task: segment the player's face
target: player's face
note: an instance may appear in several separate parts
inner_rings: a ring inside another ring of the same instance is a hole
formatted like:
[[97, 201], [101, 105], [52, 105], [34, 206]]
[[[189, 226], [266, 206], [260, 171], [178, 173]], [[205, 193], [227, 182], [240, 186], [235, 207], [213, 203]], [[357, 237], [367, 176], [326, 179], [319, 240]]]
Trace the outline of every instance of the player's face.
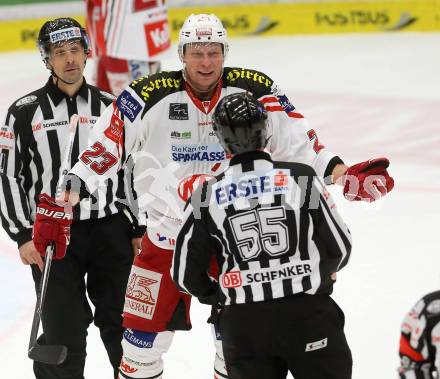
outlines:
[[78, 41], [64, 43], [53, 47], [52, 47], [49, 58], [49, 63], [53, 69], [56, 75], [68, 83], [73, 84], [82, 80], [86, 57], [82, 44]]
[[183, 60], [185, 64], [186, 78], [191, 86], [195, 89], [204, 92], [209, 91], [217, 82], [219, 80], [222, 73], [224, 60], [222, 45], [218, 43], [196, 43], [186, 45]]

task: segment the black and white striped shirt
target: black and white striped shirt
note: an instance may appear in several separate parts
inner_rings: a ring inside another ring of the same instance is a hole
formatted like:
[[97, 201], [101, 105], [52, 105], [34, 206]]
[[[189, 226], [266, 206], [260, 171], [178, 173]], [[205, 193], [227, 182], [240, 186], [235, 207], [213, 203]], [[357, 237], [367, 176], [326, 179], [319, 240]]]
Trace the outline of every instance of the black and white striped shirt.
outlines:
[[[202, 188], [195, 192], [187, 206], [184, 221], [177, 240], [171, 274], [180, 289], [197, 297], [203, 302], [210, 304], [222, 303], [226, 305], [264, 301], [300, 293], [315, 294], [332, 292], [333, 282], [329, 276], [347, 264], [351, 250], [351, 235], [337, 211], [334, 203], [324, 185], [310, 166], [298, 163], [272, 162], [269, 155], [263, 152], [253, 152], [236, 156], [231, 160], [229, 168], [219, 177], [206, 183]], [[212, 255], [216, 256], [220, 271], [218, 283], [211, 280], [207, 273]]]
[[[0, 214], [3, 227], [12, 239], [20, 245], [30, 240], [38, 195], [45, 192], [54, 197], [61, 172], [61, 165], [67, 148], [69, 121], [72, 114], [79, 114], [79, 121], [75, 136], [71, 160], [72, 166], [77, 162], [79, 153], [88, 146], [88, 138], [93, 126], [103, 111], [114, 100], [113, 96], [90, 85], [84, 81], [77, 94], [71, 98], [59, 89], [50, 77], [45, 86], [21, 98], [10, 106], [0, 132]], [[120, 204], [115, 202], [116, 193], [123, 190], [123, 172], [117, 177], [107, 180], [106, 185], [81, 202], [74, 210], [74, 219], [79, 220], [99, 218], [116, 213], [122, 208]]]

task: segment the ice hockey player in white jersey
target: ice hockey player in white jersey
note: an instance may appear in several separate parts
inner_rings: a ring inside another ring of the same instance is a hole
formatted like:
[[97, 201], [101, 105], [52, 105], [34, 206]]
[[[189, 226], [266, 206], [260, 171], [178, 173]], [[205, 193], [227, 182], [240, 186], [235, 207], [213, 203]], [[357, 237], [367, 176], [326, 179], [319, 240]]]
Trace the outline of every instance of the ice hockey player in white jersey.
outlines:
[[[205, 180], [221, 173], [228, 165], [230, 157], [220, 144], [212, 128], [212, 115], [219, 100], [229, 94], [249, 92], [264, 104], [268, 114], [270, 140], [267, 147], [274, 160], [301, 162], [312, 166], [319, 177], [326, 177], [329, 182], [341, 181], [347, 199], [372, 201], [392, 190], [393, 182], [386, 169], [389, 163], [384, 157], [347, 167], [342, 160], [319, 143], [317, 135], [307, 124], [306, 120], [269, 76], [253, 69], [223, 66], [229, 49], [226, 32], [220, 20], [214, 15], [199, 14], [189, 16], [183, 25], [179, 34], [178, 52], [183, 65], [182, 70], [163, 72], [136, 80], [120, 94], [95, 125], [90, 147], [82, 153], [71, 174], [81, 179], [90, 192], [109, 175], [123, 167], [128, 156], [135, 156], [134, 184], [140, 207], [148, 213], [148, 227], [141, 254], [135, 259], [127, 288], [124, 315], [125, 336], [123, 341], [124, 353], [120, 371], [121, 378], [160, 378], [163, 369], [162, 354], [168, 350], [175, 330], [186, 330], [191, 328], [189, 316], [190, 296], [179, 291], [171, 279], [170, 272], [177, 231], [182, 224], [184, 206], [195, 187]], [[216, 339], [215, 375], [219, 378], [227, 378], [221, 351], [221, 341]], [[368, 180], [372, 174], [376, 180]]]
[[401, 334], [399, 348], [400, 361], [399, 374], [399, 379], [430, 379], [439, 378], [440, 372], [440, 291], [436, 291], [426, 295], [418, 301], [405, 317], [401, 326]]

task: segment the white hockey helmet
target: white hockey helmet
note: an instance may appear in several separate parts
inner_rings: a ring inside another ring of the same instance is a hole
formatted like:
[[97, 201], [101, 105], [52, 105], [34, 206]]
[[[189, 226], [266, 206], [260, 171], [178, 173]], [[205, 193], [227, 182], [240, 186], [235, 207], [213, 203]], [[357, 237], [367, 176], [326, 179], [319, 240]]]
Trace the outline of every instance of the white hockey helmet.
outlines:
[[218, 17], [213, 14], [191, 14], [185, 21], [179, 33], [179, 37], [178, 52], [180, 60], [183, 61], [183, 57], [184, 45], [192, 43], [219, 43], [223, 45], [223, 50], [225, 59], [228, 51], [227, 33], [222, 23]]

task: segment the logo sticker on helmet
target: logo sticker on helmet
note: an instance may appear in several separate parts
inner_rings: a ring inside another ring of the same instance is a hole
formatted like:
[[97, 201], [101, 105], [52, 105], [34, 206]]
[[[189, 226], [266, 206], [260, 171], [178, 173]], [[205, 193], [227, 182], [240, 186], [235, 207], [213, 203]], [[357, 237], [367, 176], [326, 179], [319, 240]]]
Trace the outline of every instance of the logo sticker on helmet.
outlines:
[[196, 36], [211, 36], [212, 34], [212, 28], [197, 28], [196, 31]]
[[68, 28], [52, 32], [49, 35], [50, 41], [51, 43], [55, 43], [68, 40], [73, 39], [81, 38], [81, 33], [80, 28], [76, 27], [70, 27], [72, 28]]
[[183, 60], [183, 55], [184, 45], [194, 43], [220, 43], [223, 47], [223, 54], [225, 59], [228, 51], [227, 32], [219, 18], [213, 14], [192, 14], [186, 19], [179, 33], [178, 51], [181, 62]]

